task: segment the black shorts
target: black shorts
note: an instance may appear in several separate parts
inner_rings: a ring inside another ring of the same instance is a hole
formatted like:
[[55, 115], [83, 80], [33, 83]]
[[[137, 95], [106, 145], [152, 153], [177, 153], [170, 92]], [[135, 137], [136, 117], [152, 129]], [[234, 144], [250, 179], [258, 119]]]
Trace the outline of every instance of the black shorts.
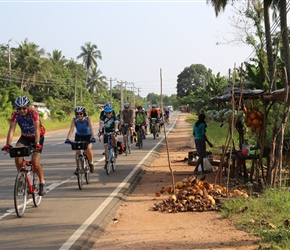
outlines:
[[75, 141], [90, 141], [91, 137], [91, 135], [82, 136], [77, 134], [75, 134]]
[[[138, 132], [139, 130], [139, 126], [135, 126], [135, 132]], [[141, 127], [142, 129], [142, 126], [145, 126], [145, 124], [142, 124]]]
[[[20, 143], [24, 145], [25, 146], [30, 146], [30, 145], [35, 143], [35, 138], [25, 137], [26, 136], [22, 136], [18, 139], [17, 144]], [[43, 147], [44, 140], [44, 136], [41, 136], [40, 139], [39, 144]], [[42, 151], [42, 149], [40, 150], [35, 151], [38, 153], [38, 152], [41, 153]]]

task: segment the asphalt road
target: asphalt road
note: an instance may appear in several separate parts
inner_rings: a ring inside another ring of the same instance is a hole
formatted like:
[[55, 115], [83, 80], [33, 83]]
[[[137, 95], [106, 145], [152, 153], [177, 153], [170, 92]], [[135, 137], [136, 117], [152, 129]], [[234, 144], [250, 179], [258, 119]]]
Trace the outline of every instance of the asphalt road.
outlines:
[[[163, 133], [153, 141], [153, 135], [148, 135], [142, 150], [134, 146], [131, 154], [127, 156], [123, 154], [118, 157], [116, 171], [107, 175], [104, 169], [103, 144], [97, 141], [93, 146], [95, 166], [95, 173], [91, 174], [90, 184], [84, 184], [83, 190], [79, 190], [76, 177], [73, 173], [75, 169], [74, 154], [69, 145], [64, 144], [68, 130], [46, 135], [41, 161], [44, 167], [44, 171], [48, 192], [43, 198], [39, 207], [35, 208], [31, 199], [26, 209], [24, 217], [18, 218], [14, 210], [13, 194], [16, 172], [14, 160], [0, 151], [0, 249], [38, 249], [54, 250], [59, 249], [89, 249], [93, 244], [91, 236], [100, 233], [109, 222], [108, 220], [121, 203], [123, 196], [137, 180], [140, 174], [150, 163], [164, 137]], [[166, 126], [166, 131], [170, 132], [176, 121], [178, 115], [174, 113], [171, 116], [171, 124]]]

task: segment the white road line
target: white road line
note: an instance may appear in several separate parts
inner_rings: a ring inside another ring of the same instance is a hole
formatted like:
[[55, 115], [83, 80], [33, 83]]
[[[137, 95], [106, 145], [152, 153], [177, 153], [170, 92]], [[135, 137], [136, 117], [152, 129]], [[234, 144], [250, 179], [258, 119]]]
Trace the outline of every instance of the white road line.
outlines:
[[[59, 250], [68, 250], [77, 240], [83, 233], [93, 222], [116, 196], [117, 196], [120, 190], [126, 185], [129, 180], [133, 175], [142, 165], [150, 155], [161, 143], [165, 138], [164, 136], [146, 155], [134, 168], [129, 174], [119, 185], [93, 213], [75, 232], [62, 246]], [[178, 117], [178, 115], [173, 125], [170, 129], [166, 134], [168, 135], [174, 126], [177, 121]]]

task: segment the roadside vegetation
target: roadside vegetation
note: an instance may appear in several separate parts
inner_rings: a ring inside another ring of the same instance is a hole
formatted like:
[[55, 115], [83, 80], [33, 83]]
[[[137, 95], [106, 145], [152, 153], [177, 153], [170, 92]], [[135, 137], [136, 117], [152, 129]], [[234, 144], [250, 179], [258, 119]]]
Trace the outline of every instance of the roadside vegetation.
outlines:
[[[225, 218], [230, 218], [236, 227], [261, 238], [260, 249], [281, 249], [285, 250], [289, 249], [290, 243], [290, 200], [289, 183], [282, 183], [282, 188], [266, 188], [257, 194], [253, 188], [253, 183], [245, 183], [248, 187], [248, 192], [249, 198], [247, 199], [241, 197], [229, 198], [222, 201], [220, 211]], [[221, 151], [221, 147], [224, 143], [227, 133], [227, 124], [221, 127], [221, 123], [211, 120], [207, 122], [207, 136], [214, 146], [213, 148], [206, 147], [213, 153], [214, 157], [219, 158]], [[190, 114], [186, 121], [193, 125], [197, 120], [198, 118], [196, 114]], [[238, 143], [238, 133], [235, 132], [234, 140]]]

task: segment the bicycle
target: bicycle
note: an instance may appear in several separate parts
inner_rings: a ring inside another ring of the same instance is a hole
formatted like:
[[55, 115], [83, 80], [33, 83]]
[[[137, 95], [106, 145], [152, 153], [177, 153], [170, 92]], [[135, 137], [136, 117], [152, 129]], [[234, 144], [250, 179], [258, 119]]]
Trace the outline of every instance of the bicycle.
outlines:
[[169, 115], [164, 114], [164, 123], [168, 125], [169, 125]]
[[139, 149], [143, 148], [143, 135], [144, 137], [142, 129], [143, 124], [136, 124], [136, 127], [138, 127], [137, 138], [137, 142]]
[[114, 148], [113, 141], [112, 143], [111, 137], [115, 132], [106, 133], [105, 131], [104, 135], [104, 139], [107, 138], [107, 146], [105, 149], [105, 167], [107, 175], [109, 175], [111, 171], [111, 167], [114, 172], [116, 169], [116, 154]]
[[129, 136], [130, 132], [129, 128], [129, 124], [123, 124], [122, 127], [122, 133], [126, 138], [126, 142], [124, 146], [125, 146], [125, 152], [126, 156], [129, 154], [131, 154], [131, 146], [132, 146], [131, 142], [130, 138], [131, 139]]
[[32, 146], [17, 146], [9, 148], [9, 153], [11, 158], [22, 157], [21, 170], [17, 174], [15, 181], [14, 190], [14, 205], [17, 216], [20, 218], [24, 215], [27, 203], [27, 198], [30, 193], [32, 196], [34, 205], [37, 207], [41, 204], [42, 196], [39, 196], [39, 179], [37, 173], [35, 172], [35, 168], [32, 164], [31, 160], [25, 159], [25, 156], [29, 156], [37, 150]]
[[78, 164], [77, 165], [77, 174], [78, 186], [80, 190], [82, 190], [84, 181], [85, 178], [87, 184], [89, 184], [90, 180], [90, 169], [89, 162], [88, 158], [86, 154], [86, 150], [90, 141], [72, 141], [70, 142], [72, 150], [80, 150], [80, 152], [78, 156], [77, 157]]
[[150, 127], [151, 132], [153, 135], [153, 137], [155, 140], [158, 133], [158, 127], [157, 129], [158, 121], [159, 121], [158, 118], [151, 118]]

